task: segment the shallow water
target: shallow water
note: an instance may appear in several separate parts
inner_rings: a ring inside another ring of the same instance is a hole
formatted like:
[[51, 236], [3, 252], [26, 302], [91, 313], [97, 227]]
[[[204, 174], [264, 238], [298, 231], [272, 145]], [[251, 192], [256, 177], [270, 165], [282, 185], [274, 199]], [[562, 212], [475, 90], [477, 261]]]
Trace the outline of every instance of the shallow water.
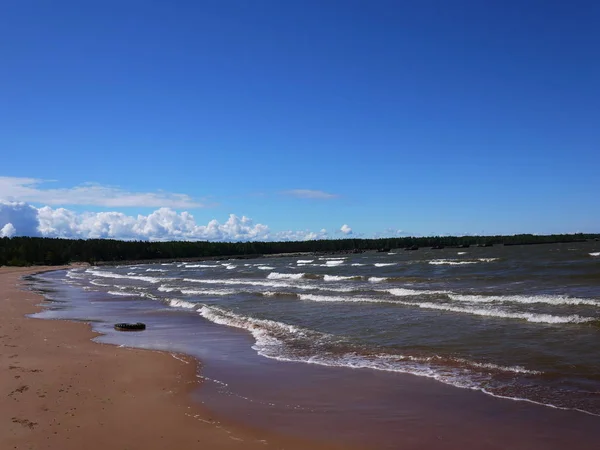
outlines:
[[[377, 448], [396, 448], [388, 439], [400, 433], [418, 435], [415, 423], [443, 423], [438, 436], [453, 436], [453, 442], [466, 443], [451, 424], [460, 419], [480, 422], [491, 413], [499, 440], [510, 430], [540, 426], [539, 442], [551, 435], [554, 443], [575, 433], [583, 444], [598, 432], [600, 405], [600, 263], [598, 243], [407, 251], [365, 254], [104, 267], [41, 275], [56, 291], [49, 296], [67, 303], [57, 303], [42, 316], [101, 320], [93, 327], [108, 334], [100, 340], [127, 345], [187, 352], [204, 361], [203, 374], [207, 379], [199, 398], [218, 413], [261, 426], [339, 440], [377, 442]], [[125, 320], [147, 322], [147, 333], [113, 333], [112, 323]], [[463, 405], [460, 415], [447, 405]], [[510, 402], [496, 397], [528, 400], [524, 402]], [[540, 424], [557, 421], [551, 430]], [[415, 436], [415, 448], [425, 442]]]

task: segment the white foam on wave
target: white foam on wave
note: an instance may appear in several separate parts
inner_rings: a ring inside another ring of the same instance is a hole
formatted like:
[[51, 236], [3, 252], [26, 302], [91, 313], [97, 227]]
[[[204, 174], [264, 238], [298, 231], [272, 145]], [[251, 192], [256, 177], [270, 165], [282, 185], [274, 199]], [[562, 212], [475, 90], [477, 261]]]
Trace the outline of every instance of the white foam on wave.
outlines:
[[339, 281], [356, 279], [358, 278], [355, 276], [346, 276], [328, 275], [324, 275], [323, 279], [325, 280], [323, 281]]
[[298, 294], [298, 298], [302, 300], [318, 302], [346, 303], [397, 303], [396, 301], [387, 299], [379, 299], [367, 297], [341, 296], [334, 296], [311, 294]]
[[291, 279], [295, 280], [300, 279], [306, 274], [302, 273], [293, 274], [274, 272], [270, 272], [272, 273], [268, 274], [267, 279]]
[[176, 299], [172, 299], [168, 300], [169, 306], [179, 308], [192, 309], [194, 308], [199, 305], [197, 303], [189, 302], [184, 300]]
[[464, 265], [475, 264], [479, 261], [469, 261], [457, 260], [439, 259], [435, 259], [437, 260], [433, 260], [429, 261], [429, 264], [434, 265]]
[[139, 293], [135, 293], [123, 291], [114, 291], [110, 290], [109, 292], [108, 290], [108, 294], [116, 296], [140, 296], [140, 294]]
[[451, 300], [462, 302], [481, 303], [508, 303], [531, 304], [566, 305], [570, 305], [577, 306], [581, 305], [590, 306], [600, 306], [600, 301], [596, 300], [564, 296], [540, 295], [533, 295], [529, 296], [523, 295], [508, 295], [504, 296], [484, 295], [470, 295], [449, 293], [448, 296]]
[[352, 263], [351, 266], [364, 266], [367, 264], [359, 263]]
[[297, 336], [303, 338], [309, 337], [310, 331], [291, 325], [284, 323], [266, 319], [258, 319], [246, 316], [239, 315], [227, 310], [212, 306], [203, 305], [199, 310], [200, 315], [206, 319], [212, 322], [249, 331], [255, 339], [255, 344], [253, 347], [260, 355], [276, 359], [282, 355], [284, 348], [284, 338]]
[[544, 372], [533, 370], [527, 369], [521, 366], [505, 366], [492, 363], [482, 363], [471, 361], [461, 358], [451, 358], [453, 360], [466, 365], [479, 368], [496, 370], [504, 372], [510, 372], [520, 374], [538, 375]]
[[457, 255], [463, 255], [467, 253], [468, 252], [462, 251], [461, 252], [457, 252]]
[[348, 258], [346, 257], [319, 257], [320, 260], [334, 261], [339, 260], [344, 260]]
[[149, 268], [145, 270], [147, 271], [145, 272], [167, 272], [167, 270], [163, 269], [159, 269]]
[[178, 291], [179, 289], [180, 288], [169, 286], [162, 285], [158, 287], [157, 290], [161, 292], [169, 292]]
[[313, 259], [309, 260], [305, 260], [299, 259], [298, 261], [297, 259], [297, 264], [308, 264], [314, 262], [314, 260]]
[[443, 303], [421, 302], [408, 302], [398, 301], [399, 304], [410, 306], [415, 306], [420, 308], [469, 314], [479, 316], [485, 316], [494, 318], [515, 319], [519, 319], [534, 323], [558, 324], [575, 323], [573, 324], [591, 322], [598, 319], [590, 317], [583, 317], [578, 315], [558, 316], [547, 314], [541, 314], [525, 312], [514, 312], [496, 308], [461, 307]]
[[239, 290], [227, 289], [190, 289], [183, 287], [161, 286], [157, 289], [162, 292], [173, 292], [177, 291], [185, 295], [197, 295], [220, 296], [238, 294], [244, 292]]
[[85, 276], [82, 272], [71, 270], [70, 270], [66, 273], [66, 277], [73, 279], [84, 279], [85, 277]]
[[90, 281], [90, 284], [101, 287], [107, 287], [111, 286], [111, 285], [98, 282], [100, 281], [94, 279]]
[[497, 260], [500, 258], [478, 258], [475, 260], [468, 260], [446, 259], [442, 259], [430, 260], [428, 264], [437, 265], [467, 265], [476, 264], [482, 262], [492, 262]]
[[[386, 303], [444, 311], [463, 313], [479, 316], [510, 319], [519, 319], [534, 323], [560, 324], [573, 323], [584, 323], [599, 320], [591, 317], [583, 317], [578, 315], [558, 316], [547, 314], [541, 314], [525, 312], [514, 312], [496, 308], [459, 307], [445, 303], [421, 302], [410, 302], [398, 300], [384, 299], [365, 297], [341, 296], [333, 296], [310, 294], [299, 294], [298, 297], [302, 300], [321, 302], [352, 303]], [[424, 291], [405, 289], [392, 289], [387, 291], [399, 297], [417, 296], [425, 294], [433, 294], [446, 293], [443, 291]]]
[[326, 263], [320, 266], [327, 267], [334, 267], [338, 266], [343, 265], [345, 261], [343, 260], [328, 260], [325, 262]]
[[591, 256], [596, 257], [600, 256], [600, 252], [592, 252], [588, 254]]
[[385, 277], [370, 277], [369, 276], [368, 281], [372, 283], [377, 283], [386, 281], [389, 278]]
[[185, 268], [214, 268], [221, 267], [217, 265], [201, 264], [187, 264], [186, 263]]
[[393, 266], [397, 264], [398, 263], [375, 263], [374, 266], [376, 267], [380, 267]]
[[200, 279], [184, 278], [183, 281], [196, 283], [213, 284], [236, 285], [244, 285], [265, 287], [272, 288], [293, 288], [303, 290], [314, 290], [340, 292], [350, 292], [354, 290], [352, 287], [324, 287], [313, 284], [304, 280], [300, 283], [291, 283], [283, 281], [269, 280], [226, 279]]
[[111, 272], [95, 270], [93, 269], [87, 269], [86, 272], [96, 276], [106, 278], [125, 279], [129, 279], [143, 281], [152, 283], [156, 283], [169, 279], [167, 278], [162, 278], [145, 276], [133, 275], [124, 275]]
[[448, 294], [448, 291], [438, 290], [419, 290], [403, 288], [394, 288], [387, 291], [395, 296], [399, 296], [401, 297], [408, 296], [431, 295]]
[[260, 270], [272, 270], [275, 268], [270, 266], [266, 266], [260, 265], [262, 266], [258, 266], [256, 267]]

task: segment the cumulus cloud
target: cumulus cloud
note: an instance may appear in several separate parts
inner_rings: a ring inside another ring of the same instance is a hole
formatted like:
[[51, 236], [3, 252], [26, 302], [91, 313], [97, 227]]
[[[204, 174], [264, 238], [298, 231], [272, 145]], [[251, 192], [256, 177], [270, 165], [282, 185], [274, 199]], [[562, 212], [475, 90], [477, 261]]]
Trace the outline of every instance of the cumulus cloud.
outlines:
[[3, 230], [9, 223], [11, 225], [10, 230], [13, 230], [13, 235], [39, 236], [40, 234], [38, 230], [38, 213], [37, 209], [23, 202], [7, 202], [0, 200], [0, 226]]
[[298, 241], [315, 240], [328, 239], [328, 235], [326, 230], [322, 229], [318, 233], [307, 230], [301, 231], [294, 231], [290, 230], [278, 232], [273, 234], [272, 237], [273, 240], [284, 241]]
[[0, 237], [9, 237], [9, 238], [15, 235], [16, 234], [16, 230], [14, 226], [10, 223], [8, 223], [1, 229], [0, 230]]
[[69, 188], [43, 188], [39, 186], [45, 181], [38, 179], [0, 176], [0, 197], [8, 199], [50, 205], [90, 205], [106, 207], [160, 207], [183, 208], [196, 208], [204, 206], [187, 195], [160, 191], [156, 192], [131, 192], [115, 187], [89, 183]]
[[352, 228], [350, 227], [346, 224], [344, 224], [340, 229], [341, 232], [347, 235], [352, 234]]
[[299, 198], [310, 199], [330, 199], [337, 198], [339, 195], [329, 193], [322, 191], [318, 190], [298, 189], [291, 190], [285, 191], [284, 190], [284, 194]]
[[225, 222], [211, 220], [205, 225], [198, 224], [190, 212], [177, 212], [169, 208], [160, 208], [148, 215], [129, 216], [120, 212], [89, 212], [79, 213], [63, 208], [53, 208], [49, 206], [37, 208], [22, 202], [8, 202], [0, 200], [0, 236], [36, 236], [89, 239], [94, 238], [110, 238], [128, 240], [146, 240], [157, 241], [176, 240], [243, 241], [258, 240], [262, 241], [277, 240], [301, 240], [323, 238], [324, 234], [307, 231], [287, 231], [272, 233], [267, 225], [254, 222], [248, 217], [231, 214]]

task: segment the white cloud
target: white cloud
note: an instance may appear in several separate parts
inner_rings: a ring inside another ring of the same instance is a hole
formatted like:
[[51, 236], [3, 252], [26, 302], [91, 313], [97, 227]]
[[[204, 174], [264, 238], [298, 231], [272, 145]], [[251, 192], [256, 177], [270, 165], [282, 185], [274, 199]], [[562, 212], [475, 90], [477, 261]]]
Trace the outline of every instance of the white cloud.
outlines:
[[352, 228], [350, 227], [346, 224], [344, 224], [340, 229], [341, 232], [347, 235], [352, 234]]
[[15, 235], [16, 234], [16, 230], [14, 226], [10, 223], [8, 223], [1, 229], [0, 230], [0, 237], [9, 237], [9, 238]]
[[285, 194], [299, 198], [312, 199], [328, 199], [337, 198], [339, 195], [329, 193], [322, 191], [318, 190], [298, 189], [289, 190], [284, 192]]
[[327, 231], [323, 229], [317, 233], [308, 230], [300, 231], [294, 231], [290, 230], [278, 232], [273, 234], [271, 240], [284, 241], [295, 241], [316, 240], [327, 239], [328, 237]]
[[204, 206], [187, 195], [160, 191], [156, 192], [128, 192], [117, 187], [105, 186], [89, 183], [69, 188], [60, 188], [52, 189], [39, 187], [45, 180], [30, 178], [6, 177], [0, 176], [0, 197], [15, 201], [21, 201], [51, 205], [90, 205], [106, 207], [160, 207], [183, 208], [196, 208]]
[[[287, 234], [290, 238], [294, 232], [280, 234], [271, 232], [268, 226], [261, 224], [254, 224], [250, 218], [244, 216], [240, 217], [233, 214], [223, 223], [213, 219], [205, 225], [197, 224], [192, 214], [185, 212], [179, 213], [169, 208], [161, 208], [147, 215], [128, 216], [120, 212], [91, 212], [77, 213], [64, 208], [53, 208], [49, 206], [37, 208], [22, 202], [8, 202], [0, 200], [0, 228], [2, 235], [36, 236], [74, 238], [109, 238], [129, 240], [199, 240], [222, 241], [273, 240], [280, 239]], [[308, 232], [296, 232], [295, 239], [305, 239]]]
[[7, 202], [0, 200], [0, 227], [5, 228], [9, 223], [15, 231], [16, 235], [36, 236], [40, 235], [38, 228], [38, 213], [37, 209], [23, 202]]

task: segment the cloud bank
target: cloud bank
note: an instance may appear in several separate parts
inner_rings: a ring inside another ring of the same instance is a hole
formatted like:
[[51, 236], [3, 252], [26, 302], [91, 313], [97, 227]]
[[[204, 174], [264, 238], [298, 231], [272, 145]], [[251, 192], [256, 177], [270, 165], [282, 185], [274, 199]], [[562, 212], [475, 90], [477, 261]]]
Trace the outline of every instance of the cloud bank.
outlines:
[[120, 212], [89, 212], [79, 213], [63, 208], [53, 208], [49, 206], [38, 208], [23, 202], [9, 202], [0, 200], [0, 237], [29, 236], [55, 237], [80, 239], [101, 238], [109, 238], [127, 240], [165, 241], [170, 240], [249, 241], [298, 240], [327, 239], [326, 229], [316, 233], [307, 230], [301, 231], [290, 230], [273, 233], [268, 226], [254, 222], [248, 217], [231, 214], [225, 222], [211, 220], [205, 225], [198, 224], [189, 212], [177, 212], [169, 208], [160, 208], [147, 215], [129, 216]]
[[55, 189], [41, 188], [40, 186], [45, 180], [26, 178], [0, 176], [0, 198], [50, 205], [90, 205], [106, 207], [145, 207], [158, 208], [162, 207], [179, 208], [198, 208], [204, 205], [196, 201], [186, 194], [169, 193], [160, 191], [147, 193], [131, 192], [115, 187], [101, 185], [92, 183], [88, 183], [70, 188], [59, 188]]

